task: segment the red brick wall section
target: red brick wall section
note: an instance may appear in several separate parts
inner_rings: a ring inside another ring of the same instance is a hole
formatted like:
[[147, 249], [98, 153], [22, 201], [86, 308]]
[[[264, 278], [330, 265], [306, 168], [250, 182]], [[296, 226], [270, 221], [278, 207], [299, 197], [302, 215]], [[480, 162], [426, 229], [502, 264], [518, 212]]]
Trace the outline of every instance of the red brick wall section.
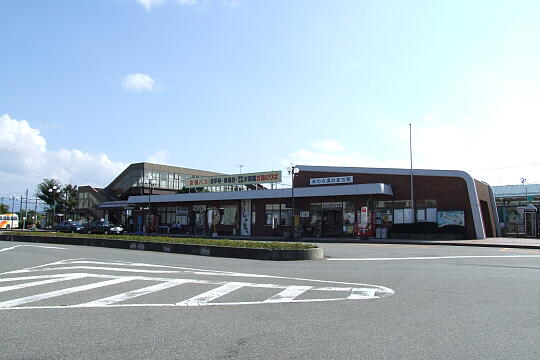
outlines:
[[[466, 238], [471, 239], [476, 238], [470, 202], [466, 183], [464, 179], [457, 177], [431, 176], [414, 176], [414, 200], [424, 200], [433, 199], [437, 200], [437, 206], [438, 210], [461, 210], [465, 211], [465, 222]], [[318, 172], [314, 172], [304, 171], [295, 176], [294, 187], [309, 187], [309, 179], [352, 175], [354, 184], [377, 183], [391, 184], [394, 195], [394, 200], [410, 200], [410, 175], [361, 174]], [[380, 200], [389, 200], [389, 197], [387, 197]]]
[[489, 185], [475, 179], [475, 184], [478, 198], [479, 202], [486, 202], [487, 204], [486, 208], [488, 209], [489, 214], [481, 214], [485, 217], [489, 217], [490, 224], [484, 224], [485, 227], [490, 225], [491, 229], [485, 229], [486, 235], [496, 236], [496, 225], [494, 213], [494, 209], [492, 207], [491, 198], [490, 196]]

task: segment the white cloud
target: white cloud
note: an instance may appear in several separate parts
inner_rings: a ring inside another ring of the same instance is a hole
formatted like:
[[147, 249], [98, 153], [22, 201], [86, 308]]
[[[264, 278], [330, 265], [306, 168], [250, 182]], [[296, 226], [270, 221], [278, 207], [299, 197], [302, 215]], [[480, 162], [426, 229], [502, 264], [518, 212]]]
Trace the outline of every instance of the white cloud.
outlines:
[[322, 140], [324, 141], [319, 141], [312, 144], [314, 147], [323, 151], [330, 152], [336, 152], [343, 151], [346, 149], [345, 148], [342, 144], [335, 140]]
[[[417, 169], [433, 169], [462, 170], [467, 172], [475, 178], [493, 185], [519, 184], [521, 177], [525, 177], [529, 183], [540, 183], [540, 160], [538, 156], [537, 134], [540, 134], [540, 94], [532, 88], [517, 91], [514, 87], [511, 94], [505, 94], [492, 104], [492, 108], [483, 112], [482, 116], [465, 114], [457, 118], [450, 118], [437, 114], [429, 114], [412, 124], [413, 167]], [[291, 159], [295, 164], [338, 166], [383, 167], [409, 168], [409, 124], [403, 124], [401, 128], [390, 132], [378, 140], [379, 145], [376, 152], [367, 150], [363, 153], [350, 152], [345, 149], [338, 150], [339, 146], [327, 140], [314, 143], [312, 149], [302, 148], [290, 154], [288, 160], [282, 162], [286, 167]]]
[[47, 150], [46, 145], [46, 140], [37, 129], [32, 128], [26, 120], [21, 121], [11, 118], [8, 114], [0, 115], [0, 151], [2, 155], [0, 159], [0, 193], [4, 196], [11, 193], [20, 193], [28, 188], [32, 194], [38, 183], [44, 178], [56, 177], [63, 183], [70, 183], [78, 185], [91, 185], [99, 187], [108, 185], [128, 164], [120, 162], [114, 162], [105, 154], [93, 154], [74, 149]]
[[[537, 154], [536, 134], [540, 133], [540, 97], [531, 92], [526, 95], [515, 95], [504, 97], [482, 118], [467, 115], [457, 119], [451, 120], [431, 115], [428, 120], [413, 127], [412, 135], [414, 166], [418, 168], [457, 169], [469, 172], [473, 177], [487, 182], [491, 185], [518, 184], [521, 177], [526, 177], [531, 182], [540, 182], [540, 164]], [[408, 126], [391, 134], [393, 140], [397, 140], [402, 144], [408, 144], [409, 137]]]
[[[290, 154], [288, 159], [284, 159], [281, 161], [284, 167], [288, 166], [291, 161], [295, 164], [300, 165], [338, 166], [353, 167], [403, 167], [407, 165], [407, 162], [403, 160], [395, 160], [381, 162], [376, 160], [365, 154], [353, 151], [348, 151], [344, 145], [334, 141], [318, 141], [311, 145], [316, 149], [306, 149], [302, 148]], [[330, 144], [332, 146], [325, 146]]]
[[[169, 0], [136, 0], [139, 4], [143, 5], [147, 11], [151, 10], [152, 7], [161, 5], [168, 1]], [[188, 6], [195, 5], [197, 4], [197, 0], [176, 0], [176, 2], [182, 5], [186, 5]]]
[[170, 154], [167, 151], [163, 150], [158, 150], [153, 154], [149, 155], [147, 161], [153, 163], [161, 164], [165, 164], [169, 163]]
[[[39, 130], [31, 128], [28, 122], [24, 120], [20, 121], [12, 119], [9, 115], [5, 114], [0, 116], [0, 151], [0, 169], [5, 172], [14, 171], [21, 169], [32, 168], [39, 165], [41, 156], [46, 150], [46, 142], [45, 138], [41, 136]], [[13, 153], [23, 155], [15, 159], [8, 155]]]
[[163, 4], [165, 0], [136, 0], [137, 2], [145, 7], [148, 12], [152, 7]]
[[125, 78], [122, 84], [123, 88], [128, 91], [134, 91], [138, 92], [147, 91], [155, 91], [155, 80], [147, 74], [136, 73], [134, 74], [128, 74]]

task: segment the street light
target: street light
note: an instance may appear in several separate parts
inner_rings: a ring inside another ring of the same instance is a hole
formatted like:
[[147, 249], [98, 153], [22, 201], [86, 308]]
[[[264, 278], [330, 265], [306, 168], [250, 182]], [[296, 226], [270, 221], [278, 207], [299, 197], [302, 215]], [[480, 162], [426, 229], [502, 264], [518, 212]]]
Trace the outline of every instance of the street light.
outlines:
[[528, 190], [526, 185], [525, 184], [527, 180], [526, 178], [522, 177], [520, 178], [522, 185], [523, 185], [525, 190], [525, 194], [526, 202], [528, 201], [528, 193], [527, 189]]
[[54, 223], [56, 204], [56, 194], [60, 191], [56, 185], [53, 185], [52, 188], [49, 188], [48, 191], [53, 197], [54, 203], [53, 211], [53, 215], [51, 223], [51, 229], [54, 225]]
[[296, 235], [295, 213], [295, 209], [294, 190], [294, 179], [295, 175], [299, 173], [301, 171], [296, 166], [291, 163], [291, 166], [287, 167], [288, 174], [289, 173], [292, 177], [291, 183], [292, 201], [292, 222], [293, 220], [292, 229], [292, 238], [294, 239]]
[[148, 197], [148, 213], [146, 231], [148, 233], [150, 222], [150, 216], [151, 212], [150, 208], [151, 204], [151, 197], [150, 197], [157, 183], [157, 181], [151, 177], [148, 177], [148, 178], [144, 180], [144, 185], [148, 185], [149, 190]]

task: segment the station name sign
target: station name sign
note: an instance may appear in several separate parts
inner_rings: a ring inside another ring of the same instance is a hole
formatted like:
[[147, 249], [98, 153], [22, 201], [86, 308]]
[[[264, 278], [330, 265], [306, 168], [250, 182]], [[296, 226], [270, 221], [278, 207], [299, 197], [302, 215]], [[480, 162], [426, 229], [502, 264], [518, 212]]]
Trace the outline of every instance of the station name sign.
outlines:
[[185, 179], [185, 188], [210, 187], [215, 186], [246, 185], [266, 183], [274, 183], [282, 181], [282, 171], [271, 171], [269, 172], [264, 172], [240, 174], [209, 176]]
[[342, 176], [338, 177], [316, 178], [310, 178], [310, 185], [329, 185], [336, 184], [353, 183], [353, 176]]

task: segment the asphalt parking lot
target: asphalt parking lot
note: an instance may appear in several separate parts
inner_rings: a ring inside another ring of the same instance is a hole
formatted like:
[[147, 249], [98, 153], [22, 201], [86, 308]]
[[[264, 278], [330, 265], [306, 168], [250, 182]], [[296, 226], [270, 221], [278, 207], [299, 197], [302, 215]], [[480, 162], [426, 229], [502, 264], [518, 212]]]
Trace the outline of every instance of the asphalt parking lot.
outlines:
[[492, 359], [539, 359], [538, 328], [540, 321], [540, 250], [526, 249], [374, 244], [322, 244], [327, 260], [280, 262], [220, 258], [114, 249], [57, 245], [0, 242], [0, 335], [3, 359], [149, 359], [250, 359], [254, 358], [333, 359], [361, 358], [386, 359], [431, 359], [435, 358]]

